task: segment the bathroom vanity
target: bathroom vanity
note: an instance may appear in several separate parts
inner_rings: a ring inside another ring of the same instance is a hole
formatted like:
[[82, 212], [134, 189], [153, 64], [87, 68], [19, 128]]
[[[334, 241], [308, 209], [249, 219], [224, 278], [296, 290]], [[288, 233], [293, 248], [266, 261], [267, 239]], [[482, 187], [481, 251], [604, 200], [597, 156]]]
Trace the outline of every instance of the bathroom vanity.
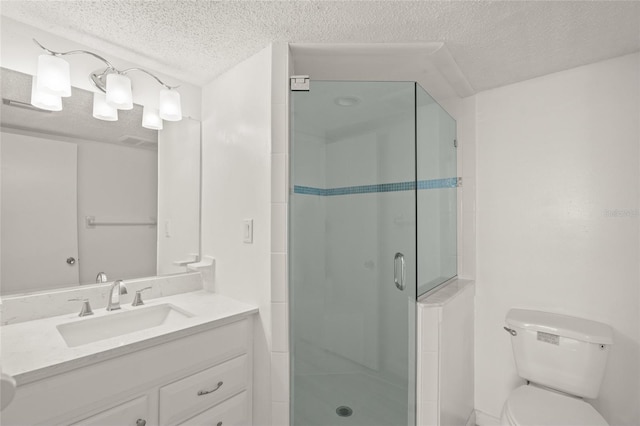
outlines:
[[[150, 300], [142, 307], [123, 306], [121, 311], [111, 313], [97, 308], [95, 316], [80, 318], [74, 313], [1, 327], [3, 371], [12, 375], [18, 384], [15, 400], [2, 412], [2, 425], [136, 425], [244, 425], [252, 423], [252, 321], [257, 308], [203, 290]], [[169, 314], [160, 323], [123, 334], [95, 340], [101, 331], [97, 329], [92, 334], [92, 327], [103, 328], [112, 320], [117, 333], [118, 322], [151, 321], [149, 317], [168, 310]], [[184, 315], [175, 320], [173, 310]]]

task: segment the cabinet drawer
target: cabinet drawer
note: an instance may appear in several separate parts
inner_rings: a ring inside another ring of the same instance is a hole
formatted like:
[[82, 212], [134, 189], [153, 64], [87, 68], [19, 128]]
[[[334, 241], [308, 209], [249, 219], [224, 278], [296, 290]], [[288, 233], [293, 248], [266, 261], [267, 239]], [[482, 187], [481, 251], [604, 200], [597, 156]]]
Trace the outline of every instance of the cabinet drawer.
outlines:
[[180, 424], [180, 426], [244, 426], [248, 425], [248, 403], [247, 392], [245, 391], [240, 394]]
[[148, 398], [146, 395], [121, 404], [73, 424], [72, 426], [112, 426], [116, 425], [127, 426], [136, 426], [138, 420], [141, 420], [140, 424], [144, 423], [149, 424], [148, 415], [149, 410], [148, 405]]
[[202, 411], [239, 392], [245, 389], [248, 381], [247, 372], [249, 367], [247, 363], [247, 354], [241, 356], [197, 373], [173, 383], [160, 388], [160, 424], [165, 425], [174, 423], [191, 416], [195, 413]]

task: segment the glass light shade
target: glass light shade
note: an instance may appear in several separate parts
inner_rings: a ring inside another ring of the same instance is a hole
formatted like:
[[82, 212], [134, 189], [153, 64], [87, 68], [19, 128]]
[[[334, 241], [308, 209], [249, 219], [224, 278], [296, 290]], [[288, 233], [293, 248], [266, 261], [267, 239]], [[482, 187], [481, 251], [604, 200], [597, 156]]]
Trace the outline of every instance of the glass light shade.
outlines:
[[127, 76], [113, 73], [106, 76], [106, 102], [114, 108], [125, 110], [129, 110], [133, 108], [132, 92], [131, 87], [131, 81]]
[[93, 116], [94, 118], [106, 121], [118, 121], [118, 110], [107, 103], [105, 94], [97, 92], [94, 92], [93, 105]]
[[180, 94], [176, 90], [162, 89], [159, 96], [159, 115], [163, 120], [172, 121], [180, 121], [182, 118]]
[[160, 118], [158, 110], [144, 106], [143, 110], [142, 127], [149, 129], [156, 130], [163, 130], [163, 120]]
[[59, 57], [47, 54], [43, 54], [38, 57], [37, 74], [38, 79], [37, 86], [38, 91], [42, 93], [46, 93], [60, 97], [67, 97], [71, 96], [71, 90], [69, 64], [63, 59]]
[[38, 78], [33, 75], [32, 82], [31, 101], [31, 105], [41, 109], [52, 111], [62, 111], [62, 106], [61, 97], [44, 92], [40, 91], [37, 86]]

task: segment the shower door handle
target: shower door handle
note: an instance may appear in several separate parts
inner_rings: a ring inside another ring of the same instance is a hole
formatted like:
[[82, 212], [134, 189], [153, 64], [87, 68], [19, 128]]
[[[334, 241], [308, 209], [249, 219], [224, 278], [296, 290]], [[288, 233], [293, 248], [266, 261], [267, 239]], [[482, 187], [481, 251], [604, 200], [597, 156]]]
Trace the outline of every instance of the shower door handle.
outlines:
[[402, 292], [405, 288], [405, 264], [404, 255], [399, 252], [395, 254], [394, 261], [394, 282], [396, 287]]

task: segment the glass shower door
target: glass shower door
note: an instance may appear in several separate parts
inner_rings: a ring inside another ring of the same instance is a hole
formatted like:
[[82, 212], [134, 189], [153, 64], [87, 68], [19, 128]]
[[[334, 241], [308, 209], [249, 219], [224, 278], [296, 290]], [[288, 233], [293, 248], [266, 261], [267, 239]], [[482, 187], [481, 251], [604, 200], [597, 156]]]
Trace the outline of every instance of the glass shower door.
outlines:
[[291, 424], [301, 426], [357, 425], [362, 426], [406, 426], [415, 424], [415, 397], [416, 209], [416, 143], [415, 84], [407, 82], [343, 82], [311, 81], [309, 92], [291, 92], [291, 171], [289, 283], [291, 362]]
[[457, 275], [457, 176], [456, 121], [423, 89], [417, 84], [416, 91], [416, 158], [417, 164], [418, 278], [418, 297], [426, 293]]

